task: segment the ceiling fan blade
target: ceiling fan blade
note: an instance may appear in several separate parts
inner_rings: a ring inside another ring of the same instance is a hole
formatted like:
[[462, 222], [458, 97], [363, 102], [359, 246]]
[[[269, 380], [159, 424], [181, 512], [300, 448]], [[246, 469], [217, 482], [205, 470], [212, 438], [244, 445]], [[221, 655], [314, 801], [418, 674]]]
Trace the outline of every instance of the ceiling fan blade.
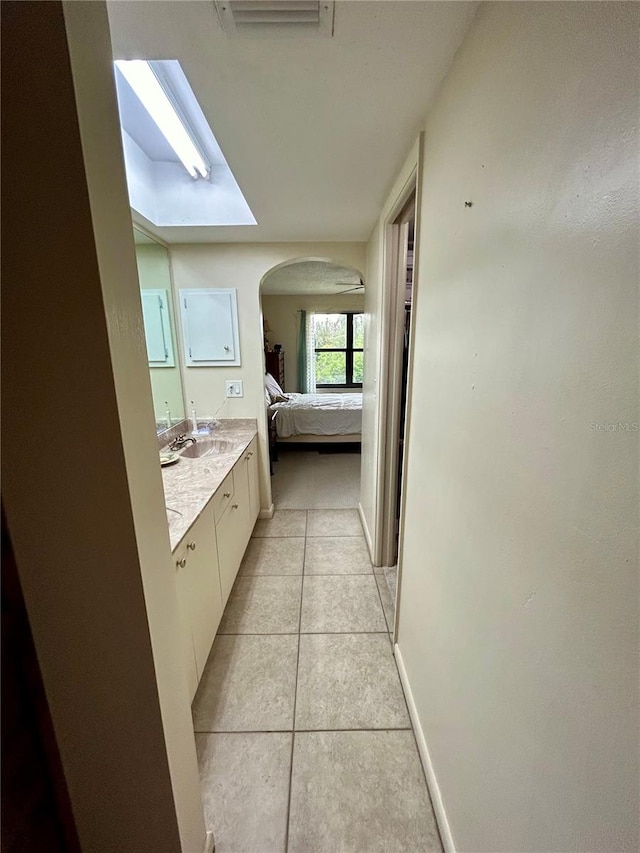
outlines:
[[[353, 286], [346, 290], [339, 292], [342, 294], [348, 293], [357, 290], [364, 289], [364, 285], [355, 285], [357, 286]], [[336, 286], [341, 286], [338, 282]]]

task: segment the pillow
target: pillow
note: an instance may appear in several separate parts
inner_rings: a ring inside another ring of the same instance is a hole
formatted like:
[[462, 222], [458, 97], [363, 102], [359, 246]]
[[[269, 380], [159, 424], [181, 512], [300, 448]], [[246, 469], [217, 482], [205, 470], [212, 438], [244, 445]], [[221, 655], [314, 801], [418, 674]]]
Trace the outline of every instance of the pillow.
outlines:
[[267, 373], [265, 375], [265, 387], [270, 399], [271, 403], [282, 402], [286, 402], [287, 400], [283, 391], [275, 379], [271, 374]]

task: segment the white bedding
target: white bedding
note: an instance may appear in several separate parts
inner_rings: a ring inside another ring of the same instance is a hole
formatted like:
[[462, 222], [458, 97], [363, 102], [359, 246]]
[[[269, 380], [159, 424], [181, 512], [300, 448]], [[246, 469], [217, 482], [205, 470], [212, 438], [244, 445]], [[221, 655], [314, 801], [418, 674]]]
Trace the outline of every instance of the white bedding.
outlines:
[[299, 394], [286, 394], [288, 401], [272, 404], [269, 408], [270, 413], [278, 412], [275, 419], [277, 435], [283, 438], [309, 434], [321, 436], [361, 434], [362, 430], [362, 393], [328, 394]]

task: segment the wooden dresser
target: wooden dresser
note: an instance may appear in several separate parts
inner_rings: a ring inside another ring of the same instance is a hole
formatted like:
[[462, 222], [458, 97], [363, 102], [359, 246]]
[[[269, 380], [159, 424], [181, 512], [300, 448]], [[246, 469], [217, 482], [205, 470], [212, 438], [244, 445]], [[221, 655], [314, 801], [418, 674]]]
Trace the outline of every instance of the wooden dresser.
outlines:
[[277, 352], [265, 352], [266, 369], [276, 380], [284, 392], [285, 390], [284, 351]]

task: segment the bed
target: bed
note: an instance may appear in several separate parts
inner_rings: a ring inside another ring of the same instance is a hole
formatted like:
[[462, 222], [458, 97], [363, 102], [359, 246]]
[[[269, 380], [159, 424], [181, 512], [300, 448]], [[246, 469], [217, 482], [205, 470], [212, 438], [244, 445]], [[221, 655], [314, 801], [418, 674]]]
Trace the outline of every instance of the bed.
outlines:
[[269, 420], [275, 427], [274, 432], [278, 442], [360, 442], [362, 429], [362, 393], [326, 394], [308, 394], [290, 393], [285, 395], [286, 401], [272, 403], [269, 407]]

